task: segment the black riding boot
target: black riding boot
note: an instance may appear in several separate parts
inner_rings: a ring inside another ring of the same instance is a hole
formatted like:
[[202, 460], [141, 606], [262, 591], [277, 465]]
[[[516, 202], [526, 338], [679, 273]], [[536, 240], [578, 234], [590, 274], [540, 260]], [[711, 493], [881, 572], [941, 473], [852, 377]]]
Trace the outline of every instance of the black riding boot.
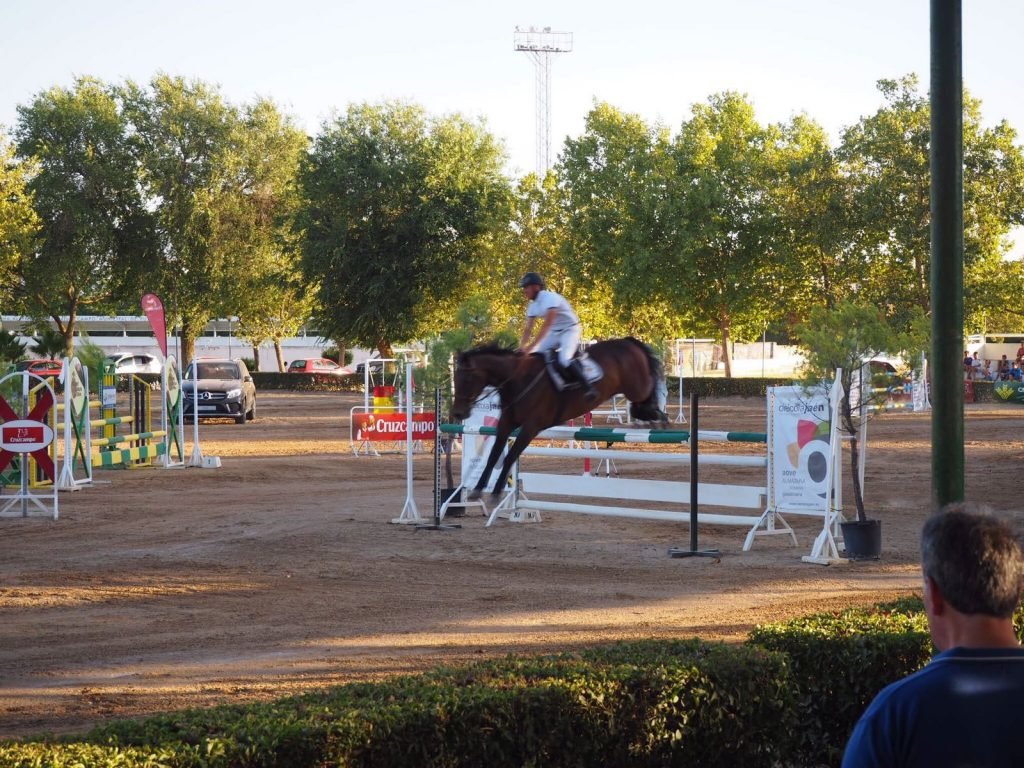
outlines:
[[596, 400], [598, 396], [598, 392], [587, 379], [583, 369], [580, 359], [572, 359], [567, 368], [579, 383], [584, 390], [586, 399], [589, 400]]

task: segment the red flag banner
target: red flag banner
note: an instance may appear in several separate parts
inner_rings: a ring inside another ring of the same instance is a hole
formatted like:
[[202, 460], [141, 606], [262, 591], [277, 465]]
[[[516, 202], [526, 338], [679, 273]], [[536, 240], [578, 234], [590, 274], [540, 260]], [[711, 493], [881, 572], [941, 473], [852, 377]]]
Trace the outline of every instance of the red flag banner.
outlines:
[[167, 358], [167, 340], [165, 316], [162, 302], [156, 294], [149, 293], [142, 296], [141, 302], [142, 308], [149, 322], [164, 357]]

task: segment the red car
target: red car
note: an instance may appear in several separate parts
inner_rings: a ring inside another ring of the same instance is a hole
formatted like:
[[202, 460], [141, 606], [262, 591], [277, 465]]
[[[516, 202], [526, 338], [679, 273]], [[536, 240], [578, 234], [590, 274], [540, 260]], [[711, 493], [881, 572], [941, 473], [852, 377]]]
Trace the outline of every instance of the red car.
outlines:
[[53, 359], [38, 359], [34, 360], [24, 360], [15, 364], [15, 371], [27, 371], [41, 377], [55, 377], [60, 375], [62, 368], [62, 361]]
[[287, 369], [287, 373], [308, 374], [346, 375], [352, 373], [351, 369], [341, 366], [337, 362], [323, 358], [309, 358], [307, 359], [297, 359], [291, 362]]

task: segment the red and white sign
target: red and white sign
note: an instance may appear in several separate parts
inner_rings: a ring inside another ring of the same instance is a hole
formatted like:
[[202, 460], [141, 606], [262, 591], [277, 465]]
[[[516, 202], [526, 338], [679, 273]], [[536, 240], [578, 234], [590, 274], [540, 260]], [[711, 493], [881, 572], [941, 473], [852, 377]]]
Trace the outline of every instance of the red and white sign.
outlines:
[[[352, 414], [351, 441], [402, 441], [407, 439], [407, 416], [403, 414]], [[433, 414], [412, 414], [413, 440], [433, 439], [436, 432], [436, 422]]]
[[0, 448], [15, 453], [31, 453], [47, 447], [52, 443], [54, 435], [53, 430], [45, 423], [29, 420], [15, 420], [0, 424]]
[[165, 358], [167, 357], [167, 339], [164, 309], [162, 302], [156, 294], [149, 293], [142, 296], [141, 303], [142, 308], [150, 324], [159, 346]]

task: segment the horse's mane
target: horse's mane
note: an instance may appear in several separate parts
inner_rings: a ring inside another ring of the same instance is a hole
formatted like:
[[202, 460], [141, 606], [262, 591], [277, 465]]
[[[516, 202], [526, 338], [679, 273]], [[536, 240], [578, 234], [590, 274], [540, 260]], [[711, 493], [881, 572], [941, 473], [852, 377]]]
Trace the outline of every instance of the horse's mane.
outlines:
[[501, 356], [516, 355], [519, 353], [514, 349], [495, 342], [480, 345], [465, 351], [460, 356], [461, 359], [469, 359], [478, 355], [497, 355]]

